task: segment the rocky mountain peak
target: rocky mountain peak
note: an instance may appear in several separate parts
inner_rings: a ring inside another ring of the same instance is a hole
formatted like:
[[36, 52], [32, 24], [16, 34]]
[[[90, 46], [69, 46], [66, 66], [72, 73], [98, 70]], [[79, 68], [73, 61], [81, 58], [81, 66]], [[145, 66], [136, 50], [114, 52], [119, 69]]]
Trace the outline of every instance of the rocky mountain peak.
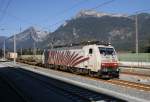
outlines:
[[128, 15], [122, 14], [108, 13], [100, 12], [93, 10], [81, 10], [76, 16], [76, 18], [83, 17], [87, 17], [91, 16], [92, 17], [99, 17], [106, 16], [119, 17], [128, 17]]
[[[19, 41], [31, 39], [37, 42], [40, 42], [44, 40], [44, 39], [48, 34], [49, 33], [39, 30], [32, 26], [33, 27], [30, 27], [18, 34], [16, 34], [16, 40]], [[9, 38], [11, 39], [9, 40], [12, 40], [13, 36]]]
[[[30, 27], [23, 31], [17, 34], [16, 33], [16, 38], [17, 46], [18, 48], [24, 46], [25, 48], [29, 48], [33, 46], [33, 42], [37, 42], [35, 43], [42, 42], [44, 40], [45, 40], [46, 37], [49, 33], [36, 28], [32, 26], [33, 27]], [[14, 36], [9, 37], [7, 40], [6, 40], [8, 48], [12, 48], [13, 40], [14, 40]]]

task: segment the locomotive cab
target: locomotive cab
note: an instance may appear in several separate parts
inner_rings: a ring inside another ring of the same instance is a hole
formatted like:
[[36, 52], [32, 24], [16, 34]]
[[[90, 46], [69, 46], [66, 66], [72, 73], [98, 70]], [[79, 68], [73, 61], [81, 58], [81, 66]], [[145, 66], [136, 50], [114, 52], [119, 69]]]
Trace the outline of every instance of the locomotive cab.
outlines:
[[94, 44], [96, 45], [88, 45], [84, 47], [83, 48], [84, 52], [85, 50], [85, 56], [88, 57], [89, 57], [89, 59], [86, 66], [88, 66], [89, 69], [93, 72], [97, 72], [98, 75], [104, 78], [119, 78], [118, 60], [116, 52], [113, 46], [109, 45], [108, 46], [104, 45], [98, 45]]
[[119, 78], [119, 72], [118, 63], [118, 59], [114, 48], [112, 46], [108, 47], [110, 46], [106, 47], [99, 47], [99, 51], [101, 56], [101, 70], [100, 71], [101, 75], [103, 75], [105, 77], [112, 77]]

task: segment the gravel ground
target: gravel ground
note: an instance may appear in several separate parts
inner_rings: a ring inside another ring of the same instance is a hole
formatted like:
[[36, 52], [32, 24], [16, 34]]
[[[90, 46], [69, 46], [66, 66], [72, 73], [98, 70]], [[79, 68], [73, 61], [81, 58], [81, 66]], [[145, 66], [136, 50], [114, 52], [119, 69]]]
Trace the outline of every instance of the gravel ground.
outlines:
[[128, 73], [131, 72], [129, 73], [141, 74], [145, 75], [150, 76], [150, 69], [137, 68], [127, 67], [120, 67], [120, 71], [122, 72], [126, 72]]
[[[24, 64], [20, 64], [20, 66], [26, 69], [41, 73], [42, 72], [46, 73], [48, 76], [48, 74], [51, 75], [63, 77], [68, 79], [83, 83], [85, 84], [94, 86], [98, 88], [110, 90], [114, 92], [122, 94], [127, 96], [128, 97], [132, 97], [139, 100], [141, 99], [142, 101], [140, 102], [143, 102], [147, 100], [148, 101], [146, 102], [150, 102], [148, 100], [150, 100], [150, 92], [148, 92], [144, 91], [131, 88], [124, 87], [117, 85], [111, 84], [97, 80], [95, 80], [76, 75], [63, 73], [59, 71], [58, 73], [58, 71], [50, 70], [32, 66], [33, 67]], [[12, 64], [10, 63], [4, 63], [8, 65], [8, 64], [12, 66]]]
[[120, 79], [134, 82], [146, 84], [150, 85], [150, 77], [146, 76], [130, 75], [126, 74], [120, 74]]
[[133, 75], [121, 73], [120, 75], [120, 79], [134, 82], [148, 84], [150, 85], [150, 69], [144, 69], [136, 68], [132, 68], [120, 67], [121, 71], [122, 72], [133, 73], [137, 74], [136, 73], [147, 75], [148, 76], [143, 76]]

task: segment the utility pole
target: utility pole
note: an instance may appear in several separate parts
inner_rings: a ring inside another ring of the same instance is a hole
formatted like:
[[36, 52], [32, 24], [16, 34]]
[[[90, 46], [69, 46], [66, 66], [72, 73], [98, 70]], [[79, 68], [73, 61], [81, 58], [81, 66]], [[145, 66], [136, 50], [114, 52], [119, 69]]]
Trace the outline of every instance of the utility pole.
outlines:
[[[4, 49], [6, 49], [5, 44], [5, 40], [4, 38], [3, 47], [3, 56], [5, 61], [6, 50]], [[4, 31], [6, 29], [2, 28], [0, 30]]]
[[22, 46], [20, 50], [21, 58], [22, 56]]
[[6, 49], [5, 45], [5, 41], [4, 39], [3, 51], [4, 61], [5, 59], [5, 49]]
[[137, 56], [138, 68], [139, 66], [139, 46], [138, 42], [139, 44], [138, 33], [138, 12], [136, 12], [135, 19], [135, 27], [136, 39], [136, 52]]
[[138, 13], [136, 11], [135, 20], [135, 27], [136, 39], [135, 43], [136, 47], [136, 52], [138, 55], [139, 51], [139, 47], [138, 42], [139, 44], [138, 37]]
[[14, 34], [14, 64], [16, 64], [16, 34]]
[[36, 49], [35, 42], [34, 40], [33, 47], [33, 53], [35, 57], [36, 55]]
[[[21, 46], [20, 52], [21, 58], [22, 56], [22, 48]], [[20, 29], [20, 34], [22, 30], [21, 25], [19, 31]]]

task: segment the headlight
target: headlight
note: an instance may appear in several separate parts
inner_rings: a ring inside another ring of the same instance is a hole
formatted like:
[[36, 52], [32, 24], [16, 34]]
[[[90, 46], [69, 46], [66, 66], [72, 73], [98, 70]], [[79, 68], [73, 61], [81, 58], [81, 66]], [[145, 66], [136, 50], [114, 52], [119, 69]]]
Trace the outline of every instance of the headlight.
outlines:
[[117, 66], [119, 64], [115, 63], [114, 62], [114, 66]]
[[105, 63], [102, 63], [101, 66], [105, 66]]
[[119, 71], [119, 68], [117, 68], [116, 71]]

